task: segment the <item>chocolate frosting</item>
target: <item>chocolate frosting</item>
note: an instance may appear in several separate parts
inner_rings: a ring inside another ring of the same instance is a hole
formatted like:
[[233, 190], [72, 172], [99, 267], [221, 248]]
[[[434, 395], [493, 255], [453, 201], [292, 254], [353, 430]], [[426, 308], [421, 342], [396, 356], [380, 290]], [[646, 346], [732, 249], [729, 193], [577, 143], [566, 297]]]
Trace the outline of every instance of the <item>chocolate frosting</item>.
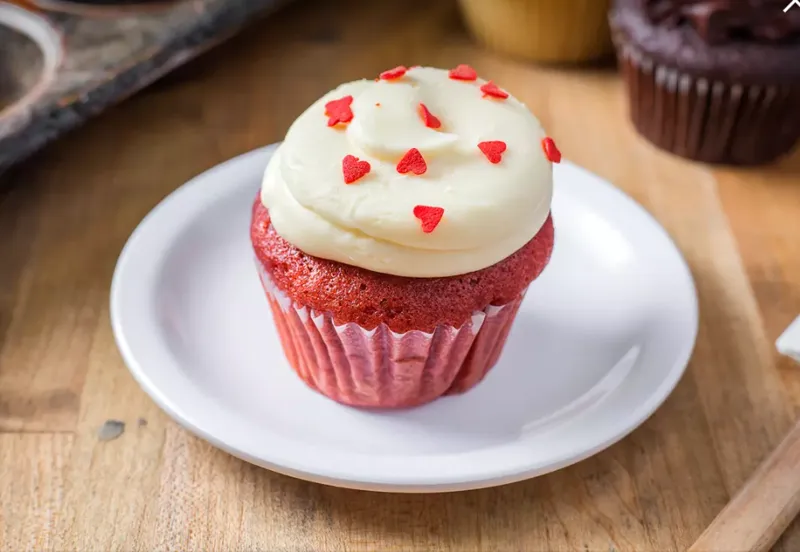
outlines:
[[783, 12], [788, 0], [642, 0], [647, 16], [653, 24], [673, 28], [690, 26], [707, 43], [716, 45], [739, 42], [753, 42], [773, 44], [792, 42], [800, 42], [800, 7]]

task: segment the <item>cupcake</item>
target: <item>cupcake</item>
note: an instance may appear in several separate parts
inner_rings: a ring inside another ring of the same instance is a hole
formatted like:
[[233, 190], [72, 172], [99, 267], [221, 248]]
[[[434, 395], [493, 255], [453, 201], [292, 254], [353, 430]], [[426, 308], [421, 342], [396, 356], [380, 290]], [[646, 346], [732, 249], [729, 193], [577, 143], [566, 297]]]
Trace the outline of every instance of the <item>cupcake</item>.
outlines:
[[473, 35], [487, 47], [497, 52], [538, 62], [555, 63], [574, 63], [590, 61], [607, 55], [613, 52], [607, 17], [610, 0], [460, 0], [461, 9], [466, 23]]
[[297, 118], [266, 167], [261, 190], [252, 207], [251, 237], [259, 273], [287, 359], [300, 378], [312, 388], [338, 402], [359, 407], [396, 408], [424, 404], [446, 394], [463, 392], [477, 384], [497, 361], [527, 287], [543, 271], [551, 256], [554, 234], [551, 218], [552, 162], [560, 160], [558, 150], [526, 107], [496, 84], [479, 79], [471, 67], [460, 66], [452, 70], [401, 67], [381, 73], [380, 78], [347, 83], [326, 94]]
[[787, 0], [616, 0], [610, 15], [612, 32], [629, 97], [631, 119], [639, 133], [661, 149], [701, 162], [737, 165], [756, 165], [770, 162], [792, 150], [800, 134], [800, 8], [785, 10]]

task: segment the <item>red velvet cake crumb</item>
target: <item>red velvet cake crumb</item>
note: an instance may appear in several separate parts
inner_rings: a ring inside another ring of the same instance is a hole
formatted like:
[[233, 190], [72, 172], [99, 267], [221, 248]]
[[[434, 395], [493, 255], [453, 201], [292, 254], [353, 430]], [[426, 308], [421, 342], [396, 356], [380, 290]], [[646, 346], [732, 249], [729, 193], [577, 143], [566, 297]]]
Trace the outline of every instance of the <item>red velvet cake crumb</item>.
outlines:
[[369, 330], [384, 322], [392, 330], [399, 333], [414, 329], [430, 332], [438, 325], [443, 324], [459, 327], [475, 313], [490, 305], [502, 305], [514, 300], [542, 271], [549, 261], [554, 241], [554, 230], [550, 216], [536, 236], [519, 250], [500, 262], [484, 269], [463, 275], [437, 278], [413, 278], [382, 274], [353, 266], [307, 255], [280, 237], [271, 225], [268, 211], [257, 197], [252, 209], [251, 240], [258, 258], [271, 277], [276, 286], [298, 304], [308, 306], [319, 312], [331, 312], [337, 325], [352, 321]]

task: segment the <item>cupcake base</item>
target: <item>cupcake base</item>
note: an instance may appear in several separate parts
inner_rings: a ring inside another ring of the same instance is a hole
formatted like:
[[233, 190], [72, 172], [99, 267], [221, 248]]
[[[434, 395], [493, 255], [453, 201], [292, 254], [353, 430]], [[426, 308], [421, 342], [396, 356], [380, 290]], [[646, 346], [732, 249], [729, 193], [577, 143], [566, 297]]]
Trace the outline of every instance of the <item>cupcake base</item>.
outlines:
[[369, 331], [354, 323], [336, 325], [330, 313], [318, 313], [307, 307], [295, 304], [275, 286], [261, 263], [256, 259], [261, 281], [268, 299], [286, 357], [298, 376], [313, 389], [336, 401], [350, 406], [380, 408], [398, 408], [415, 406], [430, 402], [443, 395], [467, 391], [481, 381], [498, 360], [523, 296], [503, 306], [490, 306], [478, 313], [459, 328], [445, 325], [438, 326], [431, 333], [414, 330], [397, 334], [383, 324]]
[[616, 37], [619, 62], [623, 72], [629, 99], [631, 120], [639, 133], [659, 148], [683, 157], [711, 164], [754, 165], [769, 163], [791, 151], [800, 138], [800, 109], [800, 87], [787, 85], [772, 85], [768, 86], [726, 82], [692, 75], [677, 68], [657, 63], [620, 37]]

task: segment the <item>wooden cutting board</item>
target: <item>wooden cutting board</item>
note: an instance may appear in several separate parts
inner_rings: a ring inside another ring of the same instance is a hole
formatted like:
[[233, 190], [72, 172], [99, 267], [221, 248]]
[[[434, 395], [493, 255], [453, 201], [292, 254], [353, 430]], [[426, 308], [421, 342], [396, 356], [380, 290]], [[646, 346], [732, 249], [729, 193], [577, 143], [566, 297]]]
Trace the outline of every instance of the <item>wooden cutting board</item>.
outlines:
[[0, 1], [0, 171], [114, 103], [142, 88], [159, 77], [236, 32], [250, 20], [284, 4], [288, 0], [162, 0], [17, 0], [13, 3]]

